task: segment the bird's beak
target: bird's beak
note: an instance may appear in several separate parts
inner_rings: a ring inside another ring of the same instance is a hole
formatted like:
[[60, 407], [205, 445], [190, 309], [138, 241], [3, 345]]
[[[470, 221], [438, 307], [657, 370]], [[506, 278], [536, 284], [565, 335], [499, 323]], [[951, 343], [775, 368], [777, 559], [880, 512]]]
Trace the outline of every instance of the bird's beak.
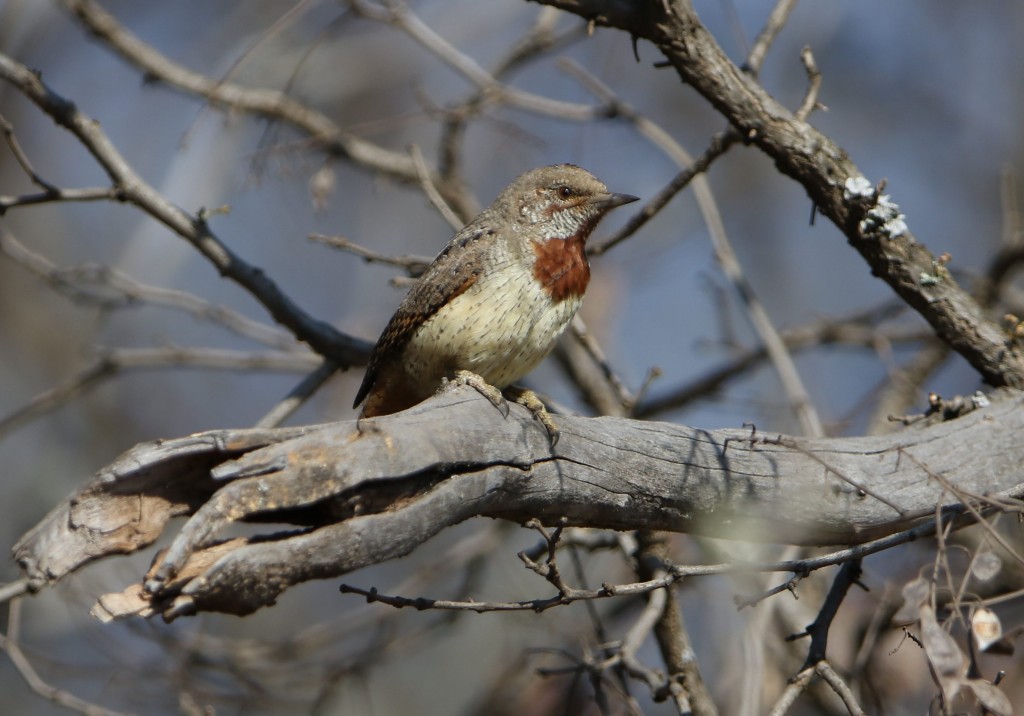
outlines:
[[607, 210], [633, 202], [638, 201], [640, 198], [632, 195], [617, 193], [606, 193], [596, 195], [590, 199], [589, 204], [598, 208]]

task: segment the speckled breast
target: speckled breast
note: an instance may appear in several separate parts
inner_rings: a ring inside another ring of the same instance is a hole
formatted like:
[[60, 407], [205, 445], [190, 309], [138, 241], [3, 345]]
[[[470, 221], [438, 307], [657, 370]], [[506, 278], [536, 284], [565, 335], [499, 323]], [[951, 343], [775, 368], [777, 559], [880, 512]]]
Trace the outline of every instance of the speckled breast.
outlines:
[[[436, 387], [441, 378], [457, 370], [468, 370], [478, 374], [493, 386], [503, 388], [525, 376], [549, 353], [558, 337], [575, 314], [582, 300], [582, 290], [565, 291], [565, 272], [550, 271], [551, 282], [543, 282], [520, 261], [510, 259], [491, 270], [466, 291], [441, 309], [418, 329], [406, 347], [404, 364], [407, 372], [416, 383]], [[552, 281], [562, 286], [557, 301], [552, 294]], [[573, 288], [582, 289], [586, 286], [577, 279]]]

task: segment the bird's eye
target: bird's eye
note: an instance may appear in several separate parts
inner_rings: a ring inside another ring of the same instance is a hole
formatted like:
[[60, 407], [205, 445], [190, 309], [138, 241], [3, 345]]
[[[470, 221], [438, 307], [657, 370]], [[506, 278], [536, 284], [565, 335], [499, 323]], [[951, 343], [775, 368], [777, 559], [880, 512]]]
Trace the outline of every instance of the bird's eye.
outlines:
[[567, 199], [571, 198], [574, 194], [573, 190], [570, 187], [562, 185], [557, 190], [558, 195], [563, 199]]

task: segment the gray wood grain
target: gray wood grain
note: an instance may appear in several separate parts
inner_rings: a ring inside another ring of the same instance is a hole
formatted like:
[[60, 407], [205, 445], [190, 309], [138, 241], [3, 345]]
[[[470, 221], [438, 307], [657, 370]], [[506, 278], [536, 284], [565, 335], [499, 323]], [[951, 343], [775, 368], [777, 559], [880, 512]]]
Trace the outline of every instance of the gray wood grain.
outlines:
[[[954, 505], [971, 495], [1024, 496], [1024, 410], [1018, 393], [956, 420], [884, 436], [809, 440], [747, 430], [702, 430], [679, 425], [610, 418], [556, 417], [563, 436], [553, 451], [542, 426], [516, 405], [507, 419], [472, 389], [460, 388], [400, 414], [362, 421], [275, 430], [221, 430], [135, 446], [56, 509], [17, 543], [14, 556], [38, 589], [98, 558], [137, 551], [151, 545], [175, 515], [191, 514], [163, 560], [179, 561], [166, 583], [149, 582], [153, 595], [136, 586], [100, 605], [104, 617], [160, 613], [167, 617], [213, 610], [243, 615], [270, 603], [293, 583], [333, 577], [409, 553], [446, 527], [480, 516], [617, 529], [659, 529], [754, 541], [816, 545], [857, 544], [900, 531], [935, 514], [936, 505]], [[236, 520], [298, 524], [305, 530], [270, 529], [259, 538], [217, 542], [223, 527]]]

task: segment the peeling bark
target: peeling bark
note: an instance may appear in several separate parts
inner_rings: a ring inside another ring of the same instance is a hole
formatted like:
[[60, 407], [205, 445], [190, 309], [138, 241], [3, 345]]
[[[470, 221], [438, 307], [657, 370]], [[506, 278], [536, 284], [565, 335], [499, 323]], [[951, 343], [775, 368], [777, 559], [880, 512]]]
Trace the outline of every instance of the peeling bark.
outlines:
[[[622, 530], [659, 529], [754, 541], [813, 545], [858, 544], [894, 533], [935, 514], [936, 505], [954, 505], [971, 495], [1024, 496], [1019, 466], [1024, 462], [1024, 409], [1017, 393], [953, 421], [879, 437], [806, 439], [736, 430], [701, 430], [678, 425], [611, 418], [557, 417], [562, 439], [552, 451], [543, 427], [516, 405], [507, 419], [471, 389], [462, 387], [400, 414], [368, 420], [280, 430], [222, 430], [138, 445], [102, 471], [19, 541], [14, 555], [37, 589], [58, 580], [94, 559], [145, 549], [166, 529], [172, 517], [191, 514], [167, 552], [158, 556], [149, 576], [121, 594], [103, 597], [96, 613], [105, 618], [157, 614], [169, 618], [208, 610], [242, 615], [271, 604], [287, 587], [306, 580], [331, 578], [408, 553], [445, 528], [473, 517], [529, 520]], [[299, 526], [285, 531], [273, 526], [257, 537], [217, 542], [223, 527], [237, 520]]]

